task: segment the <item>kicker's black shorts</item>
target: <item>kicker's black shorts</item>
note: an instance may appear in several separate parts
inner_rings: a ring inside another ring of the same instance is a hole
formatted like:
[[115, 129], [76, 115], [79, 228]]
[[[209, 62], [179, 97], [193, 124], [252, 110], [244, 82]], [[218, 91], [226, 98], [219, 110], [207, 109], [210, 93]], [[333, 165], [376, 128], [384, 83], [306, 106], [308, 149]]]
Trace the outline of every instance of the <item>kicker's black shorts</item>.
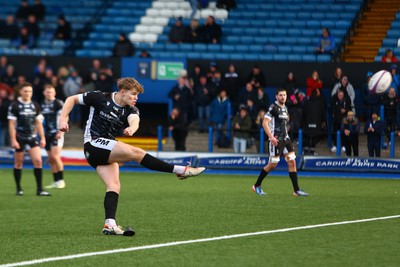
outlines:
[[91, 141], [84, 144], [84, 153], [85, 157], [90, 165], [95, 168], [100, 165], [106, 165], [111, 164], [108, 162], [110, 153], [114, 146], [117, 142], [118, 141], [104, 138], [98, 138], [96, 139]]

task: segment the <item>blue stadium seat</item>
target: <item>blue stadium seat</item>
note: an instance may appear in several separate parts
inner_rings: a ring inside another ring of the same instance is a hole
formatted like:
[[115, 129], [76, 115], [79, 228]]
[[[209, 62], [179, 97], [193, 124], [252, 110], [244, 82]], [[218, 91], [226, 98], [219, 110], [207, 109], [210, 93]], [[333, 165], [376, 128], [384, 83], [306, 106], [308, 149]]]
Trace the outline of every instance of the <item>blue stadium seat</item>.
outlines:
[[314, 55], [302, 55], [302, 61], [305, 62], [315, 62], [316, 60], [316, 56]]
[[183, 43], [179, 44], [179, 50], [183, 52], [188, 52], [193, 51], [193, 44], [187, 43]]
[[269, 20], [265, 20], [264, 23], [265, 27], [270, 28], [274, 28], [278, 26], [278, 21], [276, 20], [272, 20], [273, 19]]
[[274, 29], [272, 28], [261, 28], [259, 29], [259, 33], [261, 36], [265, 36], [265, 37], [273, 35], [274, 31]]
[[339, 20], [341, 21], [336, 21], [335, 24], [335, 28], [342, 29], [349, 29], [350, 25], [351, 27], [351, 22], [347, 21]]
[[273, 55], [273, 60], [276, 61], [288, 61], [288, 59], [287, 55], [281, 54], [277, 54]]
[[251, 27], [253, 28], [247, 28], [244, 30], [244, 34], [249, 35], [255, 36], [259, 35], [259, 29], [255, 27], [256, 28]]
[[244, 55], [242, 54], [230, 54], [230, 59], [233, 60], [244, 60]]
[[312, 20], [308, 21], [307, 22], [307, 27], [311, 29], [320, 29], [321, 27], [320, 21]]
[[374, 62], [381, 62], [381, 58], [383, 57], [380, 56], [375, 56], [374, 58]]
[[226, 37], [227, 43], [239, 43], [240, 41], [240, 37], [238, 36], [228, 36]]
[[287, 56], [289, 61], [301, 62], [302, 60], [302, 56], [298, 54], [290, 54]]
[[385, 38], [382, 43], [382, 46], [395, 47], [397, 46], [398, 39], [396, 38], [397, 39], [391, 38], [393, 39], [389, 38]]
[[179, 45], [175, 43], [166, 43], [165, 46], [165, 50], [168, 51], [175, 51], [179, 49]]
[[238, 36], [240, 36], [244, 34], [244, 31], [245, 27], [241, 27], [241, 26], [237, 28], [233, 28], [232, 30], [232, 34]]
[[161, 43], [155, 43], [151, 48], [152, 51], [164, 51], [165, 49], [165, 44]]
[[255, 37], [254, 40], [254, 44], [266, 44], [268, 43], [269, 37], [265, 37], [269, 35], [264, 35], [260, 37]]
[[331, 57], [330, 55], [322, 54], [318, 54], [316, 58], [316, 61], [319, 62], [329, 62], [331, 61]]
[[295, 54], [306, 54], [307, 52], [307, 47], [302, 45], [296, 45], [298, 46], [293, 46], [292, 49], [292, 53]]
[[226, 53], [233, 53], [235, 51], [235, 47], [234, 45], [222, 44], [221, 46], [221, 50]]
[[288, 54], [292, 53], [292, 46], [288, 45], [280, 45], [278, 48], [278, 52], [284, 54]]
[[247, 53], [249, 50], [249, 45], [236, 45], [235, 48], [236, 52], [241, 53]]
[[220, 51], [221, 49], [221, 45], [217, 44], [208, 44], [207, 47], [208, 52], [216, 53]]
[[215, 54], [213, 53], [201, 53], [200, 55], [201, 59], [212, 60], [216, 59], [215, 58]]
[[207, 51], [207, 45], [205, 44], [195, 43], [193, 46], [194, 51], [197, 52], [203, 52]]
[[273, 30], [273, 34], [278, 37], [282, 36], [286, 36], [287, 34], [287, 29], [286, 29], [278, 28], [280, 29], [275, 29]]
[[244, 54], [244, 59], [247, 60], [259, 60], [259, 55], [257, 54]]
[[230, 58], [230, 54], [228, 53], [219, 53], [215, 54], [215, 59], [220, 60], [229, 60]]
[[187, 58], [192, 59], [200, 59], [201, 57], [201, 53], [197, 52], [190, 52], [186, 53]]
[[273, 59], [273, 55], [271, 54], [263, 54], [259, 55], [259, 60], [268, 61], [272, 61]]
[[252, 54], [253, 53], [259, 54], [263, 52], [263, 46], [261, 45], [250, 45], [249, 50]]
[[173, 52], [172, 54], [174, 58], [186, 58], [186, 53], [184, 52]]
[[240, 43], [245, 44], [250, 44], [254, 42], [254, 37], [252, 36], [241, 36], [240, 39]]

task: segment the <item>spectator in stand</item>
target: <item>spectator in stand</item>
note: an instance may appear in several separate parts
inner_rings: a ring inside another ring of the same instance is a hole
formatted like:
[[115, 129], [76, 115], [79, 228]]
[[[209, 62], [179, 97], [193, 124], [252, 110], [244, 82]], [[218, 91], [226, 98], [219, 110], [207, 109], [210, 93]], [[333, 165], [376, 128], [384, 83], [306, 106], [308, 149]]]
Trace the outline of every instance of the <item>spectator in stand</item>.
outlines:
[[193, 100], [193, 90], [186, 86], [185, 82], [186, 84], [185, 78], [180, 76], [177, 80], [177, 84], [173, 87], [171, 89], [168, 94], [168, 97], [172, 99], [173, 101], [173, 107], [175, 107], [179, 109], [183, 115], [185, 115], [188, 120], [188, 123], [190, 123], [189, 114], [191, 117], [191, 111]]
[[95, 83], [96, 90], [98, 90], [102, 92], [114, 92], [113, 83], [113, 77], [106, 72], [107, 71], [103, 71], [99, 74], [98, 78]]
[[[254, 143], [256, 147], [257, 153], [260, 153], [260, 130], [264, 128], [263, 127], [262, 125], [266, 112], [266, 107], [261, 107], [258, 112], [257, 116], [253, 121], [252, 119], [251, 136], [253, 140], [254, 138]], [[268, 145], [268, 138], [264, 130], [263, 129], [264, 141], [264, 152]]]
[[168, 37], [169, 35], [169, 42], [172, 43], [183, 43], [186, 35], [186, 28], [182, 23], [182, 19], [181, 17], [177, 19], [176, 18], [175, 24], [171, 27]]
[[[70, 66], [69, 69], [70, 76], [67, 78], [63, 86], [63, 89], [65, 97], [67, 97], [75, 95], [81, 92], [82, 83], [82, 79], [79, 75], [78, 71], [72, 66]], [[75, 105], [69, 115], [71, 124], [76, 124], [74, 125], [79, 126], [80, 121], [81, 117], [80, 110], [78, 106], [79, 105]]]
[[289, 71], [287, 77], [287, 78], [284, 83], [282, 87], [282, 88], [286, 89], [287, 97], [287, 101], [289, 100], [291, 95], [294, 95], [294, 90], [298, 88], [298, 84], [296, 79], [292, 71]]
[[312, 73], [311, 77], [308, 77], [306, 81], [307, 88], [306, 92], [306, 96], [308, 97], [311, 96], [312, 91], [316, 89], [317, 88], [321, 90], [322, 90], [323, 86], [323, 82], [322, 81], [319, 77], [318, 71], [314, 70]]
[[363, 86], [362, 93], [363, 102], [364, 110], [364, 118], [366, 119], [371, 118], [372, 113], [375, 112], [379, 113], [380, 96], [377, 94], [370, 93], [370, 91], [368, 85], [369, 81], [373, 75], [373, 73], [369, 71], [366, 76], [366, 81]]
[[54, 75], [51, 77], [51, 81], [50, 83], [56, 90], [56, 92], [57, 98], [64, 102], [66, 98], [64, 94], [63, 87], [59, 82], [58, 76]]
[[[14, 87], [13, 91], [14, 95], [18, 95], [19, 92], [18, 91], [21, 85], [22, 86], [25, 82], [26, 84], [27, 80], [26, 77], [22, 75], [18, 75], [17, 79], [17, 83]], [[13, 98], [12, 100], [14, 100]]]
[[7, 93], [9, 95], [14, 93], [14, 89], [7, 84], [6, 83], [0, 82], [0, 90], [5, 90]]
[[253, 100], [257, 99], [257, 94], [256, 90], [253, 85], [249, 82], [247, 83], [246, 83], [245, 87], [241, 92], [238, 98], [238, 106], [243, 105], [245, 106], [247, 104], [247, 100], [249, 99], [253, 99]]
[[140, 58], [150, 58], [152, 57], [150, 53], [146, 50], [143, 49], [143, 51], [142, 49], [139, 55]]
[[199, 133], [203, 133], [207, 131], [209, 125], [210, 111], [210, 104], [213, 99], [215, 95], [215, 86], [211, 83], [207, 81], [207, 77], [204, 75], [200, 77], [200, 84], [194, 88], [194, 98], [197, 105], [198, 116], [199, 124]]
[[341, 129], [341, 133], [343, 137], [343, 145], [345, 146], [346, 154], [349, 158], [352, 154], [352, 150], [354, 158], [359, 156], [359, 136], [360, 124], [353, 111], [348, 111], [347, 116], [342, 120]]
[[210, 81], [213, 85], [215, 88], [215, 92], [220, 92], [218, 91], [222, 88], [226, 88], [226, 85], [224, 80], [222, 80], [222, 75], [220, 71], [218, 70], [213, 73], [213, 74]]
[[297, 140], [298, 136], [299, 128], [300, 130], [303, 126], [303, 107], [304, 103], [306, 100], [306, 96], [303, 92], [296, 88], [294, 91], [293, 95], [290, 96], [290, 100], [286, 100], [286, 106], [288, 109], [288, 111], [290, 119], [288, 125], [289, 123], [289, 132], [288, 132], [291, 140]]
[[14, 42], [14, 46], [22, 50], [25, 50], [33, 48], [35, 43], [35, 40], [33, 35], [28, 33], [28, 29], [26, 27], [22, 27], [20, 30], [20, 33], [16, 40]]
[[397, 95], [398, 93], [399, 88], [400, 84], [400, 76], [397, 72], [397, 65], [392, 63], [390, 71], [392, 76], [392, 82], [391, 87], [394, 87], [396, 92]]
[[5, 56], [1, 56], [0, 59], [0, 80], [1, 78], [1, 77], [5, 75], [7, 66], [8, 64], [8, 58]]
[[380, 157], [381, 145], [381, 138], [383, 130], [383, 125], [381, 121], [378, 116], [377, 112], [373, 112], [371, 116], [367, 121], [364, 126], [364, 132], [367, 136], [367, 142], [369, 157]]
[[312, 93], [309, 99], [305, 101], [303, 109], [304, 121], [304, 155], [317, 155], [315, 151], [316, 145], [321, 137], [326, 126], [325, 103], [324, 97], [321, 93], [320, 89], [316, 88]]
[[57, 23], [58, 25], [54, 34], [53, 38], [59, 40], [63, 40], [68, 44], [70, 41], [72, 37], [72, 30], [70, 22], [67, 21], [63, 15], [60, 15], [58, 18]]
[[188, 25], [185, 31], [185, 35], [184, 42], [191, 43], [198, 43], [202, 42], [201, 37], [200, 28], [197, 20], [196, 19], [192, 19], [189, 26]]
[[343, 92], [344, 90], [345, 95], [349, 97], [351, 101], [351, 104], [353, 112], [355, 113], [355, 103], [354, 105], [355, 98], [355, 93], [354, 89], [352, 85], [348, 80], [348, 79], [347, 75], [343, 75], [340, 83], [336, 84], [331, 93], [331, 96], [334, 96], [340, 88]]
[[52, 78], [46, 77], [46, 65], [42, 64], [38, 64], [38, 73], [35, 75], [33, 83], [33, 94], [32, 99], [37, 102], [40, 103], [44, 100], [43, 89], [44, 89], [44, 85], [50, 83], [50, 79]]
[[249, 116], [252, 121], [255, 120], [258, 114], [258, 106], [256, 106], [255, 101], [257, 100], [249, 98], [251, 99], [247, 99], [247, 101], [245, 105], [247, 108], [247, 112]]
[[[330, 102], [332, 121], [332, 131], [333, 145], [331, 149], [331, 152], [336, 152], [337, 150], [337, 131], [341, 129], [341, 124], [344, 118], [351, 109], [351, 101], [349, 97], [345, 95], [344, 91], [340, 89], [339, 89], [336, 94], [332, 97]], [[342, 149], [343, 153], [345, 151], [345, 147], [343, 146]]]
[[228, 10], [236, 8], [236, 0], [217, 0], [217, 5], [216, 3], [217, 8], [224, 9]]
[[101, 65], [101, 63], [99, 59], [93, 59], [92, 63], [92, 67], [90, 69], [90, 76], [92, 81], [95, 82], [98, 80], [99, 75], [102, 70]]
[[224, 130], [228, 115], [228, 106], [230, 102], [230, 100], [225, 89], [221, 89], [217, 97], [214, 98], [210, 105], [210, 124], [213, 128], [215, 133], [216, 142], [219, 143], [218, 142], [223, 134], [223, 130]]
[[6, 71], [5, 75], [1, 77], [1, 81], [7, 84], [11, 87], [14, 87], [17, 83], [17, 75], [15, 71], [15, 69], [13, 65], [8, 65], [6, 69]]
[[35, 16], [33, 15], [29, 15], [27, 21], [24, 25], [27, 29], [28, 30], [28, 34], [33, 36], [34, 40], [34, 46], [36, 46], [36, 43], [40, 35], [40, 29]]
[[258, 87], [257, 90], [257, 96], [255, 104], [257, 107], [257, 109], [263, 108], [267, 109], [270, 106], [269, 99], [268, 95], [265, 92], [264, 88], [262, 87]]
[[33, 5], [30, 8], [30, 13], [35, 16], [38, 21], [43, 21], [45, 17], [46, 12], [46, 8], [41, 1], [42, 0], [35, 0]]
[[250, 117], [247, 112], [247, 107], [244, 105], [240, 105], [239, 109], [239, 113], [232, 119], [233, 139], [234, 152], [237, 153], [246, 153], [247, 143], [247, 141], [250, 135], [251, 125], [251, 121]]
[[225, 87], [226, 90], [230, 100], [233, 105], [232, 109], [235, 113], [238, 107], [236, 104], [237, 104], [237, 97], [240, 91], [241, 86], [242, 88], [242, 83], [238, 73], [236, 72], [236, 68], [234, 64], [230, 64], [228, 70], [229, 71], [224, 74], [224, 79], [223, 79]]
[[116, 57], [130, 57], [134, 56], [135, 52], [135, 49], [131, 42], [127, 39], [125, 34], [120, 32], [118, 41], [115, 44], [113, 48], [113, 56]]
[[204, 25], [200, 28], [201, 38], [205, 43], [217, 44], [220, 43], [222, 35], [222, 30], [220, 25], [216, 24], [215, 19], [213, 16], [209, 16], [206, 21]]
[[192, 88], [194, 88], [200, 84], [200, 77], [204, 75], [206, 75], [202, 70], [202, 69], [200, 64], [196, 64], [193, 69], [188, 78], [189, 80], [189, 82]]
[[182, 114], [178, 108], [173, 108], [169, 117], [168, 122], [168, 126], [170, 131], [172, 131], [172, 136], [175, 143], [175, 150], [178, 151], [186, 151], [186, 139], [188, 132], [188, 125], [186, 117], [184, 114]]
[[260, 87], [265, 87], [266, 85], [266, 80], [265, 76], [258, 65], [254, 65], [246, 80], [246, 83], [250, 82], [253, 86], [257, 88]]
[[24, 22], [26, 21], [28, 17], [31, 13], [31, 11], [27, 0], [21, 0], [20, 6], [19, 7], [16, 13], [16, 17], [17, 21]]
[[7, 115], [9, 106], [10, 106], [11, 102], [8, 91], [4, 89], [0, 88], [0, 147], [9, 146], [10, 146], [10, 140], [8, 131], [9, 131]]
[[343, 75], [342, 69], [339, 67], [337, 67], [334, 74], [332, 78], [332, 85], [331, 87], [333, 91], [333, 87], [334, 88], [336, 84], [340, 83], [341, 79], [342, 79]]
[[[389, 143], [390, 141], [390, 133], [394, 131], [395, 131], [397, 120], [397, 110], [399, 107], [399, 99], [398, 95], [397, 95], [394, 87], [390, 87], [388, 93], [382, 96], [381, 101], [381, 102], [384, 106], [384, 117], [385, 117], [384, 121], [385, 123], [384, 128], [384, 132]], [[383, 145], [383, 147], [387, 147], [386, 141]]]
[[14, 16], [10, 15], [8, 15], [6, 19], [5, 25], [0, 30], [1, 32], [2, 30], [2, 37], [9, 40], [14, 41], [18, 38], [20, 30], [19, 26], [18, 25], [15, 21], [15, 20]]
[[320, 38], [317, 46], [315, 50], [317, 54], [325, 54], [334, 55], [335, 53], [335, 40], [333, 36], [331, 34], [329, 30], [330, 29], [324, 28], [322, 30], [322, 34]]
[[398, 61], [398, 60], [394, 55], [392, 50], [391, 49], [387, 49], [384, 56], [382, 56], [381, 61], [381, 62], [388, 63], [397, 63]]

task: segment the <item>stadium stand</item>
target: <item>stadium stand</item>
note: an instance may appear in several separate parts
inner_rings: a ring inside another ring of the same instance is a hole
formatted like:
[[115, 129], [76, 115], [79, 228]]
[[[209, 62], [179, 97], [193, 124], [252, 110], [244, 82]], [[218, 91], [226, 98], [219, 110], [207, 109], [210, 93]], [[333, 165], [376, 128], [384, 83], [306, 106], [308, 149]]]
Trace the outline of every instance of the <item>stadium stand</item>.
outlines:
[[400, 54], [400, 44], [399, 39], [400, 41], [400, 11], [398, 11], [395, 16], [395, 18], [391, 23], [389, 30], [387, 32], [386, 36], [383, 40], [382, 43], [382, 47], [379, 48], [378, 53], [374, 58], [375, 63], [376, 62], [381, 62], [382, 57], [385, 53], [387, 49], [391, 49], [396, 57], [399, 58]]
[[[57, 26], [57, 19], [62, 13], [71, 24], [73, 31], [73, 37], [75, 32], [83, 28], [91, 19], [98, 10], [105, 2], [101, 0], [87, 0], [63, 1], [43, 0], [42, 2], [46, 7], [46, 15], [44, 21], [39, 22], [41, 33], [34, 49], [24, 50], [13, 48], [10, 40], [0, 39], [0, 54], [11, 55], [55, 56], [63, 54], [66, 46], [65, 42], [57, 40], [52, 41], [53, 34]], [[12, 1], [0, 0], [0, 18], [5, 19], [7, 15], [15, 15], [15, 14], [21, 1]]]

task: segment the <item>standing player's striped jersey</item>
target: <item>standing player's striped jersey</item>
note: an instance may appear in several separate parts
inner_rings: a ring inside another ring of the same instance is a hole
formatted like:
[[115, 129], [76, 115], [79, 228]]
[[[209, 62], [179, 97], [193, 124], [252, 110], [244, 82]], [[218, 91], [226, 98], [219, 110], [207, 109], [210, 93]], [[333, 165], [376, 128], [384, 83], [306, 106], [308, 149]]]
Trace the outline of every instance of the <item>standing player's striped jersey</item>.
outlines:
[[100, 137], [110, 139], [114, 139], [120, 130], [129, 126], [128, 121], [128, 116], [132, 114], [137, 114], [139, 117], [139, 110], [135, 107], [127, 106], [123, 107], [117, 104], [114, 99], [116, 93], [103, 93], [99, 91], [87, 92], [78, 96], [79, 102], [81, 104], [90, 106], [90, 110], [84, 136], [84, 143], [89, 142]]
[[41, 105], [42, 113], [44, 117], [45, 121], [45, 132], [46, 136], [56, 133], [58, 130], [57, 123], [63, 106], [63, 102], [60, 100], [56, 99], [52, 101], [48, 101], [44, 100]]
[[15, 102], [10, 105], [8, 112], [8, 120], [17, 120], [16, 127], [16, 131], [17, 137], [23, 139], [27, 139], [36, 138], [37, 134], [36, 133], [36, 120], [43, 120], [43, 117], [41, 113], [39, 104], [34, 101], [29, 102], [25, 102], [19, 97]]
[[288, 127], [289, 116], [288, 111], [285, 105], [281, 106], [276, 102], [270, 106], [269, 111], [265, 114], [265, 118], [267, 118], [270, 120], [269, 125], [272, 135], [279, 140], [285, 140], [289, 139], [288, 131]]

